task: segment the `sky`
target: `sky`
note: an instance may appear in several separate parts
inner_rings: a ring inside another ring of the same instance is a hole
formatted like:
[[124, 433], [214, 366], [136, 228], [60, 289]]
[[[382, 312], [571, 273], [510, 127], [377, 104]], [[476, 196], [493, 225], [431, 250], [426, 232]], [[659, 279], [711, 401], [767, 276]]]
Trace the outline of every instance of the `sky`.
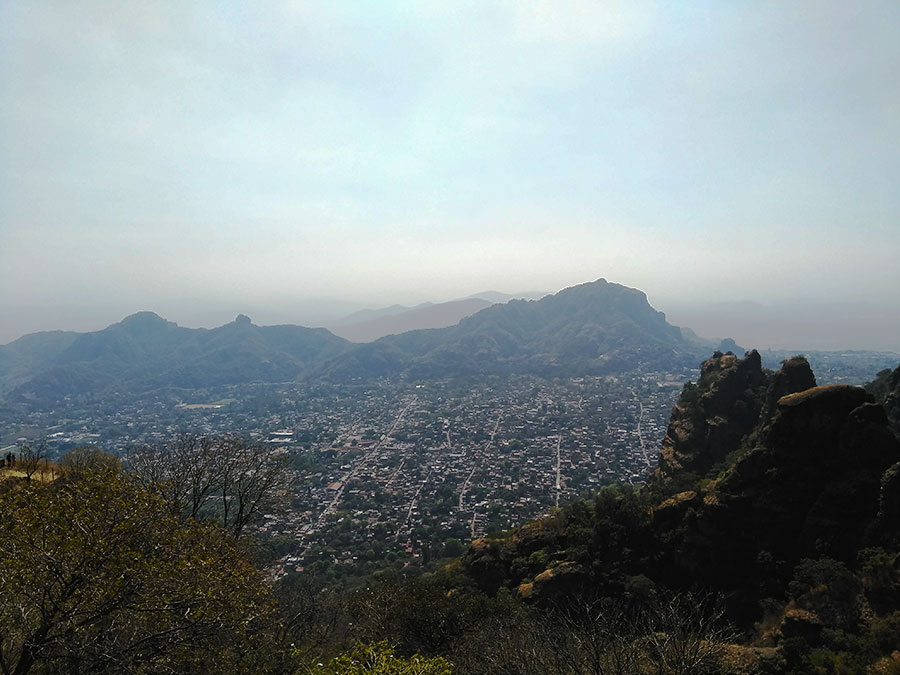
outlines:
[[[364, 307], [451, 300], [481, 291], [552, 291], [601, 277], [643, 290], [672, 320], [740, 301], [771, 307], [855, 307], [860, 330], [833, 347], [900, 346], [900, 2], [666, 2], [550, 0], [466, 1], [100, 2], [0, 2], [0, 344], [42, 328], [94, 330], [135, 311], [151, 309], [186, 326], [211, 325], [245, 311], [258, 322], [307, 322]], [[728, 325], [713, 322], [705, 332], [725, 335]], [[778, 345], [777, 319], [766, 339]]]

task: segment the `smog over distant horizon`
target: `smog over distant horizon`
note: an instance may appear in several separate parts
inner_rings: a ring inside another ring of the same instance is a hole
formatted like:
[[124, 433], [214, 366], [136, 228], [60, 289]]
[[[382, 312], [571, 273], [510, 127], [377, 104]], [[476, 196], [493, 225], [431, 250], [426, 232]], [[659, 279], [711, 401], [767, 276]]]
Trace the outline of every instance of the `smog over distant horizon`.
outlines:
[[674, 322], [711, 337], [730, 335], [747, 347], [900, 349], [900, 46], [900, 2], [788, 2], [771, 4], [543, 1], [478, 3], [289, 1], [251, 4], [199, 2], [122, 3], [34, 1], [0, 4], [0, 345], [34, 330], [100, 328], [138, 310], [152, 310], [185, 326], [217, 325], [244, 311], [258, 323], [321, 323], [361, 308], [457, 299], [486, 291], [550, 291], [601, 278], [641, 289]]

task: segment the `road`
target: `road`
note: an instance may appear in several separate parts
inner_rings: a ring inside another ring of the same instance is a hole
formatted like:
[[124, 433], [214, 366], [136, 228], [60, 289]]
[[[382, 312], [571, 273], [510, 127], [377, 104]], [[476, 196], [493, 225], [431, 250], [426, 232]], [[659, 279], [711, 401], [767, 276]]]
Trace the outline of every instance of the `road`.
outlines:
[[642, 434], [642, 421], [644, 413], [644, 409], [642, 404], [634, 389], [630, 389], [633, 396], [639, 407], [639, 414], [637, 424], [637, 434], [647, 467], [650, 468], [651, 464], [650, 458], [647, 452], [645, 440]]
[[413, 397], [407, 405], [402, 409], [390, 428], [365, 454], [356, 461], [348, 473], [340, 481], [340, 486], [331, 502], [325, 508], [317, 520], [317, 526], [320, 527], [325, 523], [327, 516], [334, 512], [342, 497], [345, 487], [348, 483], [356, 474], [359, 468], [370, 458], [381, 449], [382, 445], [390, 438], [400, 423], [404, 415], [409, 409], [413, 405], [417, 402], [417, 398]]
[[556, 450], [556, 467], [555, 490], [555, 506], [559, 507], [559, 502], [561, 487], [561, 460], [560, 456], [561, 434], [559, 434], [557, 439]]
[[[473, 468], [469, 473], [460, 490], [459, 501], [459, 509], [464, 511], [464, 498], [472, 477], [477, 469], [481, 467], [481, 462], [473, 463]], [[493, 444], [501, 423], [503, 411], [501, 410], [498, 414], [496, 422], [489, 439], [481, 452], [486, 452]], [[477, 510], [473, 509], [472, 517], [470, 527], [471, 538], [475, 539], [475, 531], [477, 514]]]
[[405, 520], [402, 526], [399, 527], [395, 535], [395, 541], [398, 541], [401, 533], [404, 529], [408, 527], [415, 505], [422, 490], [427, 483], [435, 468], [431, 468], [419, 486], [409, 505]]
[[464, 499], [467, 489], [472, 477], [475, 472], [477, 465], [473, 465], [473, 466], [462, 486], [460, 490], [459, 499], [459, 509], [464, 511]]
[[391, 477], [385, 485], [385, 491], [389, 491], [392, 487], [397, 478], [401, 471], [407, 459], [403, 458], [397, 468], [394, 472]]
[[[469, 473], [460, 490], [459, 499], [459, 509], [464, 511], [464, 498], [472, 477], [474, 474], [477, 468], [480, 468], [480, 462], [473, 464], [472, 470]], [[485, 445], [482, 452], [487, 452], [487, 451], [493, 443], [501, 422], [502, 414], [502, 410], [498, 415], [494, 428], [491, 433], [490, 438]], [[472, 528], [474, 533], [474, 517], [473, 515]]]

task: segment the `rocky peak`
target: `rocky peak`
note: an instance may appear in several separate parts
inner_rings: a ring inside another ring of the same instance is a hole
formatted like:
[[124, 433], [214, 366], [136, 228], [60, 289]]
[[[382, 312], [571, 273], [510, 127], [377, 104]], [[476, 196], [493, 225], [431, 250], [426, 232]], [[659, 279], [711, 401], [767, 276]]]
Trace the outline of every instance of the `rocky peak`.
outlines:
[[888, 381], [888, 392], [884, 399], [883, 404], [892, 427], [900, 434], [900, 365], [890, 374]]
[[872, 399], [861, 387], [837, 384], [816, 387], [782, 397], [778, 400], [776, 416], [766, 433], [764, 444], [777, 453], [787, 453], [791, 456], [784, 461], [804, 464], [832, 459], [828, 454], [838, 450], [840, 445], [837, 441], [852, 412], [856, 421], [867, 415], [854, 412]]
[[757, 437], [777, 413], [779, 400], [788, 395], [815, 387], [816, 380], [806, 359], [799, 355], [783, 362], [781, 369], [773, 373], [762, 368], [760, 354], [753, 349], [741, 358], [732, 353], [718, 351], [701, 364], [701, 373], [696, 385], [687, 384], [673, 413], [660, 453], [659, 467], [650, 481], [666, 495], [694, 488], [698, 478], [712, 478], [726, 468], [738, 453], [751, 449], [757, 442]]
[[690, 489], [696, 480], [705, 476], [739, 447], [741, 442], [757, 425], [768, 379], [762, 368], [760, 355], [754, 350], [740, 358], [732, 353], [716, 352], [701, 365], [701, 374], [697, 384], [687, 384], [673, 412], [660, 453], [659, 466], [652, 479], [655, 484], [662, 486], [669, 493]]
[[168, 321], [152, 311], [140, 311], [124, 318], [118, 325], [127, 332], [141, 333], [151, 331], [158, 331], [170, 327], [177, 326], [172, 322]]
[[[844, 385], [819, 386], [779, 398], [772, 420], [756, 435], [756, 445], [748, 450], [698, 497], [694, 521], [678, 534], [685, 546], [681, 554], [693, 559], [702, 554], [710, 558], [717, 573], [733, 580], [738, 577], [770, 581], [778, 576], [773, 570], [790, 570], [799, 558], [825, 556], [851, 562], [860, 547], [877, 543], [885, 532], [896, 530], [900, 485], [895, 473], [885, 478], [885, 472], [900, 459], [900, 443], [888, 430], [883, 409], [862, 388]], [[773, 569], [760, 569], [758, 560], [772, 560]]]
[[806, 358], [802, 356], [795, 356], [782, 362], [782, 367], [771, 376], [762, 413], [762, 423], [769, 423], [776, 412], [779, 399], [790, 394], [807, 390], [816, 386], [816, 379]]

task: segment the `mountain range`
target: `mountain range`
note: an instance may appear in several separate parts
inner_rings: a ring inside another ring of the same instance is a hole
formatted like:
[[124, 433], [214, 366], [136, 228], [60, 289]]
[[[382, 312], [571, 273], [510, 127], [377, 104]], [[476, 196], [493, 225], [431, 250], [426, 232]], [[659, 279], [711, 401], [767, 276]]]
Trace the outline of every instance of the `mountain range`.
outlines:
[[55, 331], [27, 335], [0, 348], [0, 392], [11, 402], [45, 404], [80, 393], [135, 392], [166, 386], [187, 388], [253, 382], [281, 382], [320, 377], [333, 381], [363, 381], [386, 377], [428, 378], [444, 376], [525, 373], [544, 375], [612, 373], [641, 368], [665, 369], [690, 366], [706, 348], [684, 337], [681, 329], [666, 322], [664, 315], [652, 308], [643, 292], [601, 279], [535, 300], [515, 300], [486, 307], [449, 327], [409, 331], [357, 345], [324, 329], [290, 325], [257, 326], [245, 315], [215, 329], [184, 328], [151, 312], [140, 312], [102, 330], [88, 333]]
[[102, 330], [88, 333], [56, 332], [31, 334], [0, 348], [0, 385], [15, 397], [28, 401], [46, 401], [86, 392], [95, 393], [114, 390], [135, 391], [162, 386], [199, 387], [255, 381], [288, 381], [296, 378], [314, 362], [345, 350], [349, 343], [325, 330], [292, 326], [256, 326], [243, 314], [232, 322], [212, 330], [183, 328], [150, 312], [139, 312]]

